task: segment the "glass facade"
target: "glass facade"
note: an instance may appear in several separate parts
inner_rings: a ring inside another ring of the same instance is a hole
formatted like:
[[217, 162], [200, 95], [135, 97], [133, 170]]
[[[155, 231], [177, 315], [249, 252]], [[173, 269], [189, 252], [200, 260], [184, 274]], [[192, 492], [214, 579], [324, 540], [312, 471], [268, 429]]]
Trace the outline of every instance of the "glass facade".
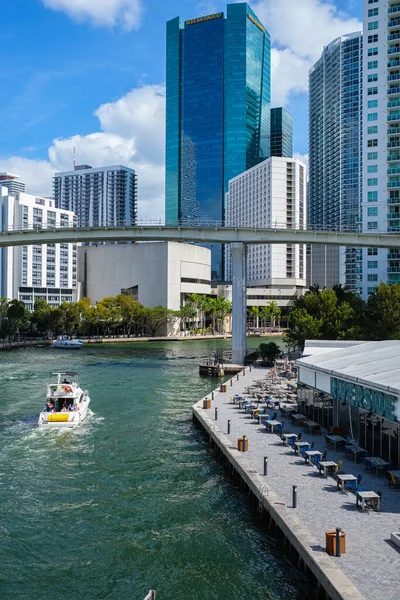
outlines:
[[291, 158], [293, 157], [293, 116], [285, 109], [280, 107], [271, 109], [271, 156]]
[[[270, 156], [270, 36], [246, 3], [227, 5], [227, 15], [220, 13], [183, 22], [178, 17], [167, 23], [167, 104], [166, 127], [166, 221], [173, 223], [179, 222], [195, 226], [201, 221], [224, 223], [224, 197], [230, 179]], [[223, 246], [211, 244], [212, 256], [212, 279], [223, 280]]]
[[[308, 223], [313, 229], [338, 230], [356, 230], [361, 228], [362, 212], [362, 33], [357, 33], [338, 38], [326, 47], [320, 59], [310, 70], [309, 141], [310, 178], [309, 183]], [[351, 248], [343, 248], [337, 253], [339, 280], [335, 283], [340, 283], [357, 293], [361, 293], [362, 279], [362, 250]]]

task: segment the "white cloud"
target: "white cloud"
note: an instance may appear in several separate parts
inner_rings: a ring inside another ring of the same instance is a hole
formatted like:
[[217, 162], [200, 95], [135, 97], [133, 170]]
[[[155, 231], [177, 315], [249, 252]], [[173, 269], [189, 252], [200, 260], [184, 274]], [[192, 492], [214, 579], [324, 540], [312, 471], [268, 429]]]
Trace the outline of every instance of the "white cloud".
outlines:
[[306, 164], [307, 168], [308, 167], [309, 161], [309, 154], [294, 153], [294, 158], [295, 158], [301, 161]]
[[42, 0], [44, 6], [53, 10], [64, 12], [73, 19], [79, 22], [88, 21], [97, 26], [121, 27], [125, 30], [129, 31], [133, 29], [137, 29], [140, 25], [141, 11], [141, 0]]
[[306, 92], [308, 88], [308, 71], [320, 56], [324, 46], [340, 36], [349, 33], [362, 30], [362, 24], [358, 20], [347, 15], [338, 9], [332, 1], [318, 0], [255, 0], [251, 6], [270, 33], [273, 48], [272, 57], [272, 100], [274, 105], [286, 104], [290, 94], [300, 91]]
[[133, 90], [125, 96], [113, 103], [102, 105], [95, 113], [99, 118], [102, 131], [83, 136], [77, 135], [63, 139], [55, 139], [48, 151], [49, 161], [40, 161], [14, 156], [0, 161], [0, 171], [8, 171], [18, 173], [27, 184], [27, 192], [46, 196], [51, 195], [53, 172], [73, 169], [73, 148], [76, 147], [76, 159], [78, 164], [87, 164], [93, 167], [118, 164], [134, 168], [138, 176], [139, 220], [164, 218], [164, 154], [165, 132], [164, 128], [165, 116], [165, 89], [161, 86], [145, 86]]
[[146, 86], [133, 90], [122, 98], [115, 102], [102, 105], [95, 113], [99, 120], [103, 131], [116, 133], [127, 138], [134, 136], [138, 153], [145, 158], [150, 158], [160, 163], [164, 162], [165, 130], [165, 88], [161, 86]]
[[280, 51], [275, 48], [271, 48], [271, 68], [272, 90], [272, 101], [274, 106], [285, 106], [289, 99], [290, 94], [298, 92], [308, 92], [308, 73], [310, 65], [308, 60], [298, 56], [288, 48]]

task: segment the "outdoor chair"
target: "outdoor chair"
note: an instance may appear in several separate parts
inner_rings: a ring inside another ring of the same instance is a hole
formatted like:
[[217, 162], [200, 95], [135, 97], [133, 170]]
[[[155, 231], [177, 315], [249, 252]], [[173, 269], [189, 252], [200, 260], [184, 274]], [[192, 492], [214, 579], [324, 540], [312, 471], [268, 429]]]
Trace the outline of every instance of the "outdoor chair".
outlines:
[[400, 489], [400, 480], [396, 479], [396, 477], [392, 474], [390, 474], [389, 485], [395, 488], [396, 488]]
[[276, 411], [274, 414], [273, 412], [272, 420], [276, 420], [278, 415]]
[[313, 440], [310, 447], [310, 450], [313, 450], [315, 445], [315, 441]]
[[362, 474], [358, 474], [357, 477], [357, 489], [359, 489], [361, 481], [363, 476]]
[[335, 473], [334, 472], [334, 477], [337, 477], [338, 474], [340, 474], [342, 465], [343, 464], [342, 461], [338, 461], [337, 467]]
[[326, 461], [327, 459], [327, 450], [324, 450], [324, 451], [321, 458], [322, 461]]
[[301, 441], [302, 439], [302, 432], [301, 432], [298, 434], [297, 441]]

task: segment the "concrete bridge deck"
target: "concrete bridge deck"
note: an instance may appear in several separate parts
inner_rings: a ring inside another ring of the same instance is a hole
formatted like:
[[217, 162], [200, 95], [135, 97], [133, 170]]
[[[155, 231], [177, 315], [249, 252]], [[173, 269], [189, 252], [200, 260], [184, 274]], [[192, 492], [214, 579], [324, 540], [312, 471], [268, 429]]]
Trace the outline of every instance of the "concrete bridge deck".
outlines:
[[[382, 491], [382, 512], [359, 512], [356, 508], [355, 494], [338, 492], [334, 478], [320, 478], [317, 468], [306, 464], [302, 457], [295, 456], [294, 452], [283, 444], [279, 436], [267, 433], [265, 428], [230, 401], [230, 395], [244, 392], [245, 388], [266, 375], [267, 369], [254, 369], [250, 372], [247, 368], [246, 375], [232, 378], [232, 387], [228, 384], [227, 393], [214, 392], [214, 401], [210, 410], [202, 410], [202, 402], [193, 407], [194, 413], [208, 431], [226, 445], [227, 451], [242, 467], [245, 476], [254, 480], [260, 494], [265, 493], [265, 500], [291, 532], [291, 542], [296, 541], [307, 561], [314, 562], [314, 573], [332, 598], [379, 600], [398, 600], [400, 585], [400, 555], [398, 549], [389, 541], [391, 532], [400, 531], [400, 492], [389, 488], [382, 477], [365, 473], [363, 464], [357, 464], [344, 458], [344, 452], [328, 450], [328, 459], [336, 462], [343, 460], [342, 473], [363, 474], [362, 486], [367, 490]], [[340, 558], [328, 556], [325, 551], [325, 531], [341, 527], [346, 533], [347, 552]], [[322, 452], [325, 448], [324, 435], [302, 434], [305, 441], [314, 440], [316, 449]], [[249, 452], [241, 453], [236, 450], [238, 438], [244, 435], [249, 439]], [[292, 485], [298, 485], [298, 508], [292, 509]], [[301, 432], [300, 428], [290, 424], [288, 419], [283, 419], [285, 432]], [[264, 456], [268, 456], [268, 476], [263, 476]], [[227, 420], [231, 419], [231, 434], [227, 435]], [[218, 406], [218, 419], [216, 422], [214, 408]]]

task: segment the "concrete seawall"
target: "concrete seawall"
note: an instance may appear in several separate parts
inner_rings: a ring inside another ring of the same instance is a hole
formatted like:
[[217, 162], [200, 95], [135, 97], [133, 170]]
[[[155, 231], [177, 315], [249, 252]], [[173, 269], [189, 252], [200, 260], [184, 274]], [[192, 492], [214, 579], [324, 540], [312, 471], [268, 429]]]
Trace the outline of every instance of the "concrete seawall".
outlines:
[[[221, 429], [220, 422], [211, 419], [208, 411], [203, 409], [203, 398], [191, 408], [194, 419], [209, 437], [210, 443], [215, 444], [219, 454], [226, 462], [230, 469], [237, 473], [243, 483], [258, 501], [270, 526], [275, 525], [277, 536], [281, 536], [284, 546], [288, 544], [298, 555], [298, 564], [303, 567], [305, 572], [312, 575], [316, 582], [316, 598], [325, 598], [333, 600], [366, 600], [337, 564], [337, 560], [323, 552], [319, 543], [302, 523], [294, 509], [283, 501], [271, 486], [270, 481], [254, 468], [246, 453], [239, 452], [230, 439]], [[210, 398], [211, 393], [205, 397]]]

